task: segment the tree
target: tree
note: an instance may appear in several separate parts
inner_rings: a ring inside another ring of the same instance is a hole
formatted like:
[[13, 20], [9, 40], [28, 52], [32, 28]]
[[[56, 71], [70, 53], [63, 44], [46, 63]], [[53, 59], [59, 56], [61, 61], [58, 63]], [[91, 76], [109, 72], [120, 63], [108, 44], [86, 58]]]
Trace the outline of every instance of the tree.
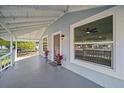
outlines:
[[4, 46], [8, 48], [10, 47], [10, 41], [7, 41], [0, 38], [0, 46]]
[[36, 47], [36, 43], [34, 42], [26, 42], [21, 41], [17, 42], [17, 48], [22, 50], [29, 51], [34, 51]]

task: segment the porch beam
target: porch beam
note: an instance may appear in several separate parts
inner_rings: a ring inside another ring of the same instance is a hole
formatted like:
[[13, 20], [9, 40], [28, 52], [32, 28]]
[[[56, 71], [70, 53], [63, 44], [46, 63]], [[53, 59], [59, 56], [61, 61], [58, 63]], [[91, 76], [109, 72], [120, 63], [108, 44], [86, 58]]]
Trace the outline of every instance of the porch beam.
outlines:
[[25, 21], [21, 21], [17, 22], [19, 21], [16, 22], [16, 20], [14, 21], [13, 19], [13, 22], [6, 22], [6, 25], [13, 25], [17, 24], [15, 25], [21, 24], [25, 24], [38, 23], [48, 23], [52, 21], [54, 21], [54, 19], [42, 20], [38, 19], [40, 20], [35, 20]]
[[[11, 33], [13, 33], [15, 37], [16, 34], [14, 33], [19, 32], [24, 32], [24, 33], [28, 31], [29, 32], [35, 31], [39, 30], [43, 28], [46, 28], [48, 26], [42, 26], [38, 27], [30, 27], [17, 29], [13, 29], [12, 28]], [[3, 32], [0, 34], [7, 33], [6, 30], [0, 30]], [[20, 34], [19, 33], [19, 35], [20, 35]]]
[[9, 27], [9, 29], [15, 29], [24, 28], [28, 28], [29, 26], [29, 28], [37, 26], [36, 27], [38, 26], [43, 27], [43, 26], [47, 26], [51, 23], [44, 23], [46, 24], [41, 23], [39, 24], [33, 24], [29, 25], [31, 24], [27, 25], [24, 25], [12, 27]]
[[22, 16], [24, 17], [14, 17], [8, 16], [10, 17], [0, 17], [0, 21], [1, 20], [5, 21], [5, 23], [9, 23], [20, 22], [33, 21], [37, 21], [42, 20], [40, 21], [45, 20], [53, 20], [58, 17], [60, 16], [34, 16], [30, 17], [24, 16], [26, 17]]
[[[11, 10], [15, 9], [20, 10], [24, 9], [29, 10], [30, 8], [30, 11], [38, 9], [36, 10], [40, 11], [49, 11], [62, 12], [66, 9], [62, 8], [57, 8], [52, 6], [52, 7], [48, 5], [42, 6], [38, 5], [34, 6], [36, 5], [31, 6], [33, 5], [28, 6], [23, 5], [19, 6], [12, 6], [14, 7], [10, 6], [1, 6], [1, 9], [5, 10], [9, 10], [7, 9]], [[61, 5], [63, 7], [66, 5]]]
[[17, 38], [17, 41], [39, 41], [39, 39], [35, 39], [23, 38]]
[[4, 23], [0, 23], [1, 26], [10, 34], [12, 34], [10, 30], [8, 29]]

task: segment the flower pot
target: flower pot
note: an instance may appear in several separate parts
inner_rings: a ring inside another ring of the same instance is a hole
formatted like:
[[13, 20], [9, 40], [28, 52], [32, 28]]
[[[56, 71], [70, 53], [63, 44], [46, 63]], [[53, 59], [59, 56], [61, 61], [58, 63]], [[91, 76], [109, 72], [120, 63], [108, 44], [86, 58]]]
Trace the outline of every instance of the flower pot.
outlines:
[[44, 57], [45, 59], [46, 64], [48, 61], [48, 57]]
[[5, 64], [5, 66], [9, 65], [7, 64], [9, 63]]
[[2, 65], [2, 70], [4, 67], [4, 65]]
[[57, 64], [57, 69], [60, 70], [61, 70], [62, 67], [61, 64]]

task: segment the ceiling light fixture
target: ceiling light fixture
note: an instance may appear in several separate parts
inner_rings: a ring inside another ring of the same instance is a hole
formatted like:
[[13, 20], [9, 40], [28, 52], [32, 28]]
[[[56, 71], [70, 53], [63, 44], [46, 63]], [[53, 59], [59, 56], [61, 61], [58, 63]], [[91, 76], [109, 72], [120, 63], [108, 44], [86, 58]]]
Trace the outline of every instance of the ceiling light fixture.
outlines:
[[91, 32], [87, 31], [86, 33], [89, 34]]

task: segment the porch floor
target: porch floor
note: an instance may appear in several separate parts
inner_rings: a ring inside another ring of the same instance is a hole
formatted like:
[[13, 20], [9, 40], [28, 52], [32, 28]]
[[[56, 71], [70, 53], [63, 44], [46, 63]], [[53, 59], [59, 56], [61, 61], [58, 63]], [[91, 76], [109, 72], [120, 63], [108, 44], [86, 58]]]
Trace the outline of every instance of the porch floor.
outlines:
[[85, 87], [92, 88], [97, 88], [102, 87], [87, 79], [72, 72], [64, 68], [63, 68], [60, 70], [57, 69], [57, 67], [45, 63], [43, 58], [40, 56], [33, 56], [33, 57], [21, 60], [17, 62], [15, 67], [11, 67], [4, 71], [0, 73], [0, 87], [10, 88], [87, 88]]

